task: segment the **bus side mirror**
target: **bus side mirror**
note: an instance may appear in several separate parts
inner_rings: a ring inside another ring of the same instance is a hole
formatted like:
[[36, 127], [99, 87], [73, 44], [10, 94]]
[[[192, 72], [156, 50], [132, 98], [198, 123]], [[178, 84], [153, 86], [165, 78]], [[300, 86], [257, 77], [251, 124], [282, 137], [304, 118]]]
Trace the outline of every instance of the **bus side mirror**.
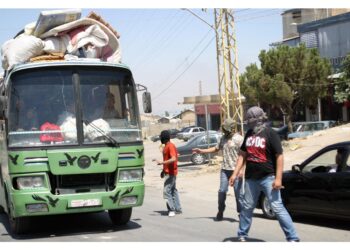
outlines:
[[5, 110], [7, 105], [7, 97], [3, 96], [0, 96], [0, 119], [4, 119]]
[[152, 111], [151, 95], [149, 91], [148, 93], [147, 91], [143, 93], [142, 96], [143, 108], [145, 113], [151, 113]]

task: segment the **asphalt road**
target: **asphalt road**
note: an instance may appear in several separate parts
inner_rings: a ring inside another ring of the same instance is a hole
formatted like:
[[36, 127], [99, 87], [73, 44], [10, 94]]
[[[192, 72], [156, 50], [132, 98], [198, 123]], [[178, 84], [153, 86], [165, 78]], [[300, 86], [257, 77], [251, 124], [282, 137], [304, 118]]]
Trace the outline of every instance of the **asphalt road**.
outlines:
[[[217, 169], [209, 171], [212, 167], [207, 165], [193, 166], [187, 163], [181, 164], [178, 179], [178, 188], [184, 213], [171, 218], [167, 216], [165, 202], [162, 198], [162, 181], [159, 177], [160, 168], [153, 163], [150, 159], [161, 157], [158, 147], [159, 143], [145, 142], [146, 164], [146, 174], [145, 178], [146, 188], [145, 200], [143, 206], [134, 208], [131, 220], [126, 226], [119, 227], [112, 225], [106, 212], [89, 214], [53, 216], [37, 218], [32, 222], [32, 233], [18, 237], [10, 234], [7, 216], [4, 214], [0, 214], [0, 242], [116, 242], [233, 242], [237, 240], [236, 235], [238, 224], [238, 216], [235, 209], [233, 190], [230, 190], [227, 201], [227, 207], [224, 220], [220, 222], [214, 221], [217, 207], [217, 192], [219, 181]], [[345, 221], [339, 221], [315, 218], [299, 217], [294, 219], [297, 231], [302, 241], [307, 242], [343, 242], [350, 241], [350, 223]], [[284, 236], [277, 221], [264, 219], [260, 210], [256, 210], [248, 241], [257, 242], [285, 242]]]

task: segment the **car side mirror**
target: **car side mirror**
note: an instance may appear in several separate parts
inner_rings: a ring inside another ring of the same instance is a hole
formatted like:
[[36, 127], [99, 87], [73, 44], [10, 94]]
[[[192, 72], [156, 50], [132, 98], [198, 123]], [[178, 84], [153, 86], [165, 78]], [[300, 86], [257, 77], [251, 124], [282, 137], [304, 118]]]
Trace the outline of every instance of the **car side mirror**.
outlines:
[[6, 106], [7, 106], [7, 97], [3, 96], [0, 96], [0, 119], [4, 119]]
[[143, 108], [145, 113], [151, 113], [152, 111], [151, 95], [149, 91], [148, 93], [147, 91], [143, 93], [142, 96]]
[[292, 170], [293, 172], [297, 172], [300, 173], [301, 172], [300, 167], [300, 166], [301, 165], [297, 164], [292, 166]]

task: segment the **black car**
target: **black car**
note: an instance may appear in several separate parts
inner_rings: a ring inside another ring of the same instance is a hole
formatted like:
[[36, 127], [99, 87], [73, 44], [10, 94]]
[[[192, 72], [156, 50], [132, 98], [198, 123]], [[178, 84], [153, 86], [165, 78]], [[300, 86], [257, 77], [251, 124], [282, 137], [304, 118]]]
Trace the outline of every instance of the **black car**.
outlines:
[[[292, 214], [304, 214], [337, 218], [350, 219], [350, 159], [349, 155], [350, 151], [350, 141], [329, 145], [322, 149], [310, 157], [300, 164], [293, 165], [291, 171], [287, 171], [283, 173], [283, 184], [285, 188], [281, 190], [282, 199], [287, 210]], [[266, 198], [262, 192], [260, 199], [259, 205], [266, 217], [271, 219], [275, 217]]]
[[[171, 139], [176, 138], [177, 135], [180, 131], [176, 129], [169, 129], [170, 137]], [[150, 139], [154, 142], [159, 141], [160, 139], [159, 135], [154, 135], [156, 136], [152, 136]]]
[[[204, 132], [191, 138], [186, 144], [182, 145], [181, 145], [177, 148], [179, 156], [178, 157], [178, 161], [181, 162], [187, 162], [192, 161], [195, 165], [199, 165], [205, 163], [208, 159], [208, 155], [206, 154], [192, 153], [192, 149], [195, 148], [202, 148], [200, 149], [216, 146], [221, 137], [221, 134], [216, 132], [209, 132], [209, 143], [208, 145], [207, 134], [208, 133]], [[213, 155], [215, 154], [210, 154]]]

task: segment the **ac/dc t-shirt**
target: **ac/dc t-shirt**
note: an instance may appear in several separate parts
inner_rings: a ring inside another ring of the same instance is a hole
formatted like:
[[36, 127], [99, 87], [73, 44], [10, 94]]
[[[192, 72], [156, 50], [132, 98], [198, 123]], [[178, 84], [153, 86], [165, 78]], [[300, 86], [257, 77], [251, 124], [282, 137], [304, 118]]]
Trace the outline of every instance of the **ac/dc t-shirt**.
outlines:
[[242, 145], [241, 150], [247, 153], [246, 164], [245, 178], [260, 179], [269, 175], [275, 174], [276, 162], [276, 154], [282, 154], [283, 152], [282, 146], [278, 135], [271, 127], [267, 127], [257, 134], [254, 134], [253, 130], [248, 130], [246, 134]]

